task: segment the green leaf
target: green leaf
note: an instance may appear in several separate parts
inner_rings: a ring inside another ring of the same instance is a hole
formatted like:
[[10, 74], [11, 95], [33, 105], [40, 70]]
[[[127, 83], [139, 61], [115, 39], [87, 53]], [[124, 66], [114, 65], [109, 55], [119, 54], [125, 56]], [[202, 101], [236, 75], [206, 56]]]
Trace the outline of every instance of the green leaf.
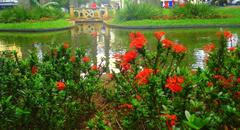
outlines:
[[190, 121], [190, 117], [191, 117], [190, 113], [186, 110], [185, 111], [185, 115], [188, 121]]

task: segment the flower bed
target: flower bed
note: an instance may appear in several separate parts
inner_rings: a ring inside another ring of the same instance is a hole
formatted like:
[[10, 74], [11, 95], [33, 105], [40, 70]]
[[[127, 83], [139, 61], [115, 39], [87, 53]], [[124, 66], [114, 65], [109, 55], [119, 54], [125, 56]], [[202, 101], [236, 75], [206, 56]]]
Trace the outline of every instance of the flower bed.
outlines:
[[[240, 48], [236, 47], [226, 48], [227, 41], [232, 35], [229, 31], [216, 33], [219, 38], [219, 49], [212, 43], [203, 47], [207, 55], [205, 69], [190, 70], [190, 69], [181, 65], [188, 50], [184, 45], [174, 42], [164, 37], [165, 32], [155, 32], [156, 42], [156, 51], [150, 51], [145, 47], [148, 42], [144, 35], [139, 32], [130, 34], [130, 49], [124, 54], [117, 54], [114, 56], [116, 60], [116, 67], [119, 71], [119, 73], [106, 74], [113, 86], [106, 88], [100, 86], [107, 85], [100, 81], [104, 69], [104, 65], [94, 65], [82, 49], [71, 50], [68, 44], [65, 44], [59, 48], [52, 49], [49, 53], [45, 54], [42, 62], [38, 59], [36, 53], [30, 53], [29, 57], [25, 59], [18, 59], [16, 52], [1, 52], [0, 57], [0, 76], [1, 94], [0, 117], [1, 129], [81, 129], [85, 128], [90, 129], [154, 129], [208, 129], [239, 128], [240, 120], [239, 104], [240, 92]], [[97, 93], [104, 97], [104, 102], [108, 104], [100, 109], [96, 109], [92, 96]], [[87, 127], [85, 125], [88, 120]]]

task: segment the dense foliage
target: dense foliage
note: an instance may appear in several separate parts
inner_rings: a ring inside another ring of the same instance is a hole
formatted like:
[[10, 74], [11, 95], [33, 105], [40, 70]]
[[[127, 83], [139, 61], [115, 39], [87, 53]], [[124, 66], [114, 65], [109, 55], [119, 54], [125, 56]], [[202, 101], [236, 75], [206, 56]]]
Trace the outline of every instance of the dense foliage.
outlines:
[[110, 103], [110, 106], [107, 111], [100, 112], [95, 119], [90, 120], [89, 125], [90, 128], [98, 127], [106, 129], [110, 127], [118, 129], [136, 129], [140, 130], [149, 129], [165, 129], [172, 130], [173, 128], [188, 129], [213, 129], [234, 128], [239, 128], [240, 121], [239, 104], [240, 82], [240, 77], [239, 72], [240, 68], [240, 48], [235, 47], [227, 48], [226, 45], [227, 39], [231, 38], [231, 32], [222, 32], [218, 33], [220, 46], [217, 50], [214, 44], [205, 45], [204, 50], [208, 55], [206, 58], [206, 68], [203, 70], [200, 69], [192, 71], [180, 66], [187, 50], [183, 45], [175, 43], [163, 37], [166, 32], [156, 32], [155, 35], [157, 43], [156, 46], [157, 50], [154, 52], [146, 49], [147, 40], [143, 34], [138, 32], [130, 34], [130, 50], [124, 54], [119, 54], [115, 55], [117, 67], [121, 73], [113, 73], [114, 81], [114, 87], [104, 94]]
[[3, 23], [13, 23], [17, 22], [34, 21], [40, 20], [41, 21], [58, 19], [64, 16], [64, 14], [60, 9], [56, 8], [50, 8], [32, 7], [31, 9], [27, 9], [22, 7], [15, 7], [13, 8], [5, 9], [1, 11], [0, 12], [0, 22]]
[[[130, 34], [130, 49], [123, 54], [118, 54], [114, 55], [116, 68], [111, 74], [107, 74], [108, 79], [104, 82], [100, 82], [104, 67], [94, 65], [81, 49], [71, 50], [67, 43], [57, 49], [53, 49], [48, 53], [44, 55], [43, 59], [39, 59], [35, 53], [30, 53], [29, 57], [25, 59], [18, 59], [16, 52], [1, 52], [0, 57], [0, 81], [1, 85], [0, 96], [0, 129], [80, 129], [85, 128], [87, 122], [87, 129], [102, 129], [107, 130], [114, 129], [139, 130], [152, 129], [156, 130], [161, 129], [166, 129], [170, 130], [175, 129], [209, 129], [213, 130], [218, 129], [227, 129], [240, 128], [240, 99], [240, 46], [227, 47], [227, 42], [231, 42], [232, 34], [228, 31], [218, 32], [219, 42], [218, 49], [213, 42], [202, 47], [206, 54], [205, 60], [206, 68], [193, 70], [183, 66], [184, 58], [188, 50], [184, 45], [167, 39], [165, 32], [155, 32], [156, 43], [150, 43], [156, 45], [156, 49], [151, 51], [147, 49], [146, 44], [150, 44], [143, 34], [139, 32]], [[97, 111], [93, 99], [95, 92], [98, 99], [102, 99], [99, 104], [103, 103], [107, 104]], [[109, 85], [106, 89], [98, 86]]]
[[118, 12], [117, 12], [116, 16], [117, 20], [121, 21], [138, 20], [149, 19], [160, 16], [161, 14], [160, 8], [157, 7], [149, 4], [135, 4], [130, 2], [130, 3], [127, 4], [123, 9]]
[[172, 12], [173, 14], [173, 15], [177, 16], [181, 16], [183, 18], [215, 18], [219, 17], [219, 16], [214, 7], [210, 5], [202, 3], [198, 3], [194, 4], [190, 3], [186, 3], [185, 5], [181, 5], [174, 8]]
[[49, 53], [45, 54], [42, 60], [38, 58], [36, 53], [31, 53], [27, 59], [18, 59], [16, 52], [1, 52], [0, 57], [0, 84], [1, 88], [0, 93], [0, 129], [34, 129], [38, 128], [45, 129], [74, 129], [83, 127], [83, 122], [88, 120], [88, 119], [95, 111], [95, 106], [92, 100], [92, 96], [96, 93], [102, 72], [98, 66], [92, 64], [90, 58], [86, 56], [84, 51], [80, 49], [73, 51], [69, 48], [69, 45], [65, 43], [62, 47], [53, 49]]

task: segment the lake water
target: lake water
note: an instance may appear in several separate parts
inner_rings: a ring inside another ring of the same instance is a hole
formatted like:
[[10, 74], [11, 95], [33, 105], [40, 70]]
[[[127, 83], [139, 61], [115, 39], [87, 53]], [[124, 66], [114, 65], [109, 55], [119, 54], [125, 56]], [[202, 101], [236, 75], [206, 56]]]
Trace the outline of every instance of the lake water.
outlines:
[[[216, 32], [220, 31], [220, 28], [200, 29], [169, 29], [133, 30], [129, 30], [109, 28], [105, 27], [102, 23], [80, 23], [76, 28], [69, 30], [59, 32], [43, 33], [0, 33], [0, 51], [7, 50], [15, 50], [18, 52], [18, 56], [24, 58], [31, 50], [36, 49], [38, 53], [39, 58], [41, 58], [43, 53], [46, 51], [49, 46], [54, 47], [61, 45], [65, 42], [69, 43], [73, 48], [82, 47], [86, 49], [89, 56], [91, 56], [95, 63], [99, 63], [102, 57], [106, 57], [106, 63], [109, 67], [109, 69], [112, 69], [114, 60], [112, 57], [115, 53], [123, 53], [128, 50], [129, 44], [129, 33], [139, 31], [143, 33], [147, 37], [148, 41], [147, 47], [150, 49], [155, 49], [156, 44], [156, 40], [152, 34], [156, 31], [164, 31], [167, 33], [166, 37], [176, 42], [184, 44], [188, 49], [188, 54], [186, 57], [186, 61], [184, 65], [194, 68], [204, 66], [203, 59], [204, 61], [205, 54], [201, 47], [210, 42], [217, 43], [218, 40], [216, 36]], [[228, 30], [235, 34], [236, 37], [240, 36], [240, 28], [229, 28]]]

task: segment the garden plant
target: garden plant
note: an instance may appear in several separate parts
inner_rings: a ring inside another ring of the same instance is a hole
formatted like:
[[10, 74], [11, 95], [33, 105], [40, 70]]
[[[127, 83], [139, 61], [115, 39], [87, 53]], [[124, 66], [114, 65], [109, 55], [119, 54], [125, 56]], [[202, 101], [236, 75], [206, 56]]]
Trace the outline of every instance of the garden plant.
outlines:
[[[0, 125], [0, 129], [103, 129], [107, 130], [114, 129], [139, 130], [152, 129], [156, 130], [161, 129], [166, 129], [170, 130], [175, 129], [209, 129], [213, 130], [220, 129], [229, 129], [240, 128], [240, 108], [239, 104], [240, 94], [240, 47], [238, 46], [227, 48], [227, 42], [231, 42], [232, 33], [228, 31], [217, 32], [217, 36], [219, 40], [218, 44], [211, 43], [204, 46], [203, 49], [206, 53], [204, 69], [192, 69], [183, 65], [185, 61], [184, 57], [187, 55], [188, 50], [183, 44], [174, 42], [168, 38], [166, 32], [160, 31], [153, 34], [156, 39], [154, 43], [150, 43], [142, 33], [138, 32], [134, 33], [130, 33], [129, 39], [130, 43], [130, 49], [123, 54], [114, 54], [116, 68], [111, 74], [107, 74], [108, 81], [102, 82], [103, 78], [104, 68], [103, 62], [98, 65], [94, 65], [83, 49], [71, 49], [67, 43], [64, 44], [58, 48], [53, 48], [40, 59], [33, 50], [26, 59], [19, 59], [16, 52], [6, 51], [0, 53]], [[103, 108], [97, 109], [93, 98], [95, 94], [106, 104]], [[147, 47], [150, 44], [156, 45], [155, 49], [151, 50]]]
[[34, 51], [25, 59], [19, 59], [16, 52], [3, 51], [0, 55], [0, 89], [1, 87], [0, 96], [0, 129], [57, 129], [81, 129], [85, 121], [87, 121], [89, 117], [95, 113], [96, 109], [92, 99], [93, 95], [97, 92], [101, 78], [102, 72], [100, 65], [94, 65], [90, 58], [86, 55], [84, 50], [80, 49], [72, 50], [66, 42], [64, 45], [58, 48], [54, 48], [44, 55], [43, 60], [39, 59]]
[[180, 65], [184, 60], [187, 50], [182, 44], [176, 43], [166, 38], [165, 32], [155, 32], [154, 35], [156, 38], [156, 51], [147, 50], [147, 44], [155, 44], [153, 43], [148, 43], [144, 35], [139, 32], [130, 34], [130, 50], [123, 54], [115, 54], [116, 63], [119, 73], [113, 72], [113, 80], [114, 84], [112, 88], [108, 88], [108, 93], [103, 94], [108, 101], [109, 105], [107, 110], [99, 112], [97, 116], [89, 121], [88, 126], [91, 129], [95, 128], [102, 129], [139, 129], [143, 130], [148, 129], [192, 129], [228, 129], [239, 128], [240, 121], [239, 102], [240, 78], [239, 72], [240, 70], [240, 48], [236, 47], [226, 48], [227, 41], [232, 35], [229, 31], [217, 33], [219, 40], [218, 50], [213, 43], [204, 46], [203, 48], [208, 55], [206, 58], [206, 66], [204, 70], [200, 69], [194, 70]]

